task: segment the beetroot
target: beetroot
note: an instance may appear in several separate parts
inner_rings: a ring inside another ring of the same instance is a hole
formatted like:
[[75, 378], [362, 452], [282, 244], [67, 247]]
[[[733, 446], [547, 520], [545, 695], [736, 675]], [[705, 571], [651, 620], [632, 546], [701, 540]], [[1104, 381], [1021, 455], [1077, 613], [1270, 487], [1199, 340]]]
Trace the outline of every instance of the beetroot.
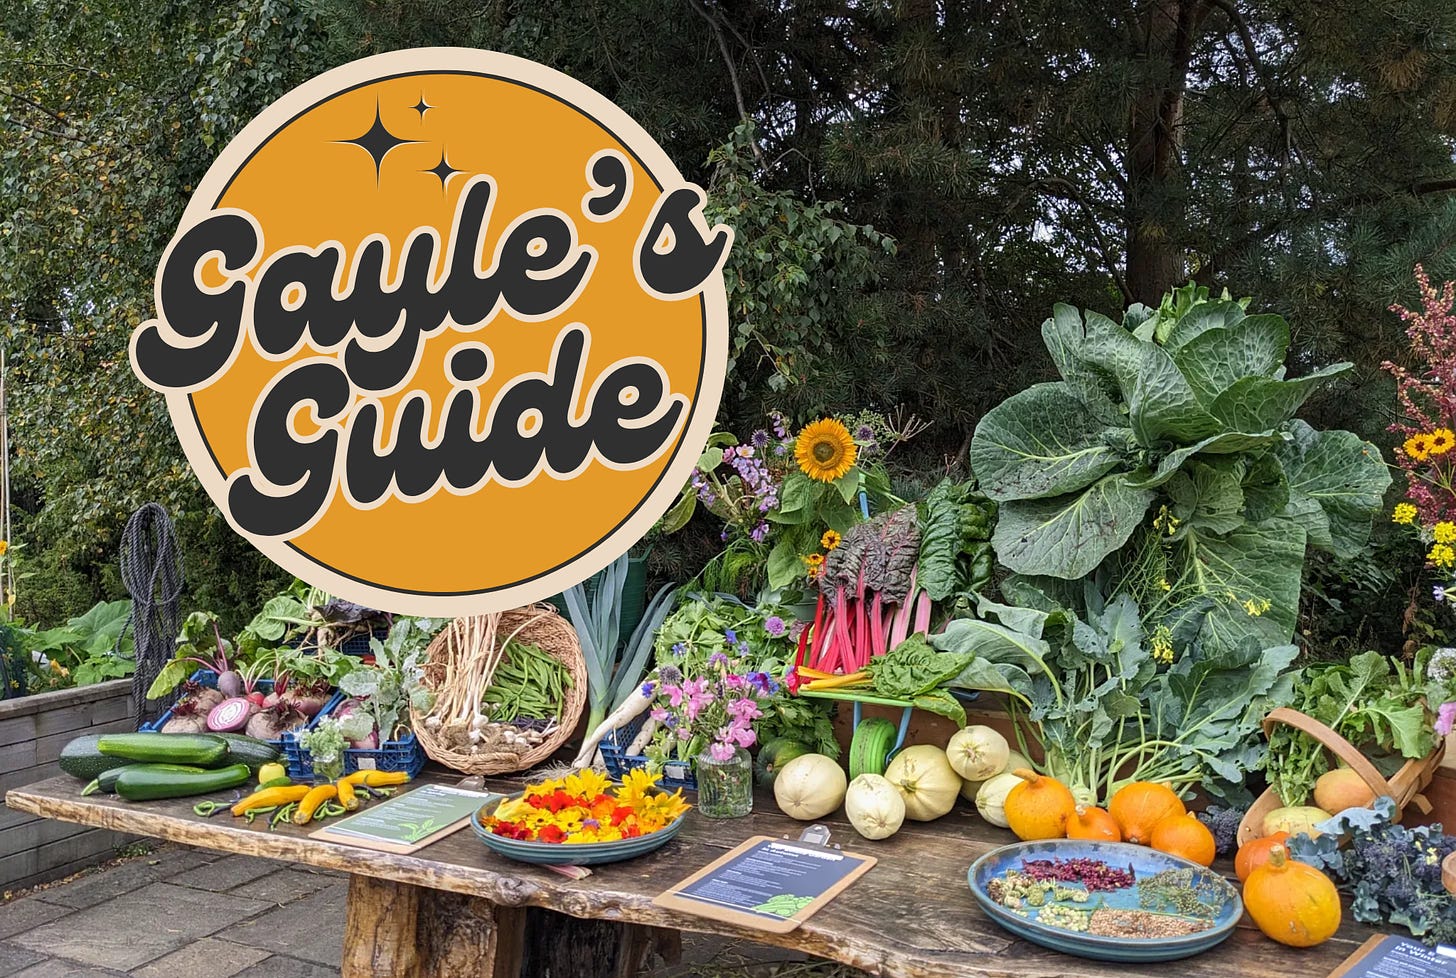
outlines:
[[204, 712], [195, 699], [182, 699], [173, 707], [171, 716], [161, 729], [161, 733], [204, 733], [208, 732]]
[[259, 691], [255, 690], [248, 693], [245, 698], [260, 708], [267, 706], [265, 695]]
[[320, 680], [292, 685], [280, 696], [281, 702], [287, 703], [307, 716], [311, 717], [316, 715], [322, 710], [330, 695], [330, 687], [327, 681]]
[[227, 670], [219, 673], [217, 680], [217, 688], [227, 698], [241, 697], [244, 692], [244, 684], [240, 674], [232, 670]]
[[207, 729], [213, 732], [237, 732], [247, 725], [249, 718], [256, 708], [249, 701], [242, 697], [231, 697], [214, 707], [208, 715], [206, 722]]
[[280, 703], [272, 707], [260, 711], [248, 721], [245, 732], [248, 736], [267, 741], [280, 740], [285, 733], [300, 729], [306, 725], [308, 719], [304, 714], [285, 703]]

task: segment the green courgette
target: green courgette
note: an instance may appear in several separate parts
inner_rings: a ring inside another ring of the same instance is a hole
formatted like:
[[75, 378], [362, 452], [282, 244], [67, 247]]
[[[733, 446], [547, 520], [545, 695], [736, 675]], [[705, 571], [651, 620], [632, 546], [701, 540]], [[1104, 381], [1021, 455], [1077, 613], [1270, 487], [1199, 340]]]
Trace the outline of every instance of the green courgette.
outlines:
[[124, 758], [137, 762], [208, 766], [221, 762], [228, 756], [228, 742], [220, 737], [209, 735], [146, 733], [124, 733], [99, 736], [96, 748], [104, 755]]
[[209, 736], [218, 736], [228, 743], [228, 754], [226, 759], [228, 763], [246, 763], [255, 773], [265, 764], [279, 761], [281, 756], [279, 750], [267, 742], [241, 734], [233, 733], [220, 733]]
[[82, 796], [88, 796], [97, 792], [112, 793], [116, 792], [116, 784], [122, 772], [135, 767], [144, 766], [154, 771], [163, 770], [179, 773], [199, 773], [208, 769], [195, 766], [164, 764], [150, 764], [128, 763], [128, 764], [110, 769], [101, 773], [82, 790]]
[[97, 742], [102, 735], [90, 734], [74, 738], [62, 750], [58, 759], [58, 765], [63, 772], [82, 781], [91, 781], [104, 772], [128, 765], [134, 762], [124, 758], [104, 755], [97, 749]]
[[239, 763], [227, 767], [191, 773], [156, 769], [162, 765], [138, 764], [123, 768], [115, 784], [117, 795], [129, 801], [142, 801], [186, 797], [220, 791], [247, 783], [252, 776], [247, 764]]

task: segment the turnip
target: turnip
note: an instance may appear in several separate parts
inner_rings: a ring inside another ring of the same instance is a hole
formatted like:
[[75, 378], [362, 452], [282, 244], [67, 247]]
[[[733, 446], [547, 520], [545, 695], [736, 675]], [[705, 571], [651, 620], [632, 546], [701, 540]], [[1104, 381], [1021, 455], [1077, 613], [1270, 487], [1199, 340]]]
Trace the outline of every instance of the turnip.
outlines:
[[356, 749], [373, 750], [378, 749], [380, 743], [378, 730], [374, 728], [366, 738], [350, 742], [350, 747]]

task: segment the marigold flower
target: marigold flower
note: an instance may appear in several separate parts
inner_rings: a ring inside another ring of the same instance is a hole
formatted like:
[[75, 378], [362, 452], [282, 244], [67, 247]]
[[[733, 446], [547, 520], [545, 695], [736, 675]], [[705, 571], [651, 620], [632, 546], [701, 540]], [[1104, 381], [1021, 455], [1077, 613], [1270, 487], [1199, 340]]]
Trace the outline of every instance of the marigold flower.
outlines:
[[831, 551], [837, 548], [842, 541], [841, 535], [833, 529], [830, 529], [825, 531], [821, 538], [821, 546], [827, 551]]
[[1417, 507], [1408, 502], [1400, 502], [1393, 508], [1392, 517], [1392, 521], [1398, 524], [1407, 525], [1413, 524], [1418, 514]]

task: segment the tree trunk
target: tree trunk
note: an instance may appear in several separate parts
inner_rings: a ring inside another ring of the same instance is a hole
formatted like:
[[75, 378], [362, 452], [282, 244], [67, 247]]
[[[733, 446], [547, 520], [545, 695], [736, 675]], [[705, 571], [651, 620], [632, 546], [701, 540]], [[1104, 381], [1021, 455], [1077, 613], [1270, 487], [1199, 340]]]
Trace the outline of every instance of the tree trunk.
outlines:
[[1158, 0], [1149, 7], [1142, 26], [1143, 50], [1139, 53], [1149, 66], [1147, 85], [1133, 103], [1129, 116], [1126, 153], [1127, 185], [1125, 200], [1128, 287], [1135, 300], [1156, 307], [1164, 293], [1182, 282], [1187, 271], [1180, 239], [1185, 217], [1180, 151], [1183, 102], [1194, 42], [1207, 8], [1201, 0]]

